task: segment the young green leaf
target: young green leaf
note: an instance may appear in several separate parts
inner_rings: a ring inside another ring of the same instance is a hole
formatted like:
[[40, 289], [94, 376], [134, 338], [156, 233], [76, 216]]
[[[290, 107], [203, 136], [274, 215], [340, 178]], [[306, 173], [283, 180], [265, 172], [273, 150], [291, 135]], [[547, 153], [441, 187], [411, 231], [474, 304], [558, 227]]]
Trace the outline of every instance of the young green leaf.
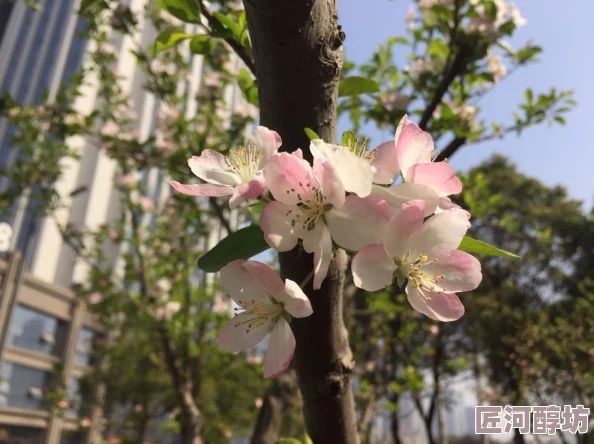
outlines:
[[193, 23], [200, 23], [200, 6], [198, 0], [155, 0], [158, 6], [184, 22]]
[[153, 49], [153, 55], [163, 51], [170, 49], [174, 47], [182, 41], [192, 37], [192, 35], [184, 32], [182, 28], [173, 27], [163, 30], [157, 37]]
[[215, 47], [215, 43], [209, 36], [205, 35], [198, 35], [193, 37], [190, 41], [190, 49], [192, 53], [197, 54], [207, 54], [211, 52]]
[[521, 257], [508, 251], [504, 250], [498, 248], [481, 241], [465, 236], [462, 241], [458, 249], [467, 253], [483, 255], [490, 256], [499, 256], [503, 257], [517, 259]]
[[367, 93], [375, 93], [380, 91], [379, 84], [373, 80], [362, 77], [356, 76], [341, 79], [339, 83], [339, 97], [350, 96], [354, 96]]
[[269, 245], [265, 241], [263, 232], [258, 225], [253, 224], [249, 226], [232, 233], [221, 241], [198, 260], [198, 267], [207, 272], [218, 272], [223, 267], [234, 260], [241, 259], [247, 259], [269, 249]]
[[356, 144], [356, 140], [357, 138], [354, 132], [349, 130], [350, 131], [347, 131], [343, 132], [341, 139], [341, 145], [345, 146], [350, 148]]
[[304, 131], [310, 140], [320, 139], [320, 137], [311, 129], [306, 127], [305, 129], [304, 127]]
[[233, 36], [238, 37], [241, 32], [241, 28], [240, 24], [236, 23], [231, 17], [220, 12], [215, 12], [214, 14], [223, 27], [231, 31]]
[[[265, 206], [266, 206], [266, 202], [259, 202], [257, 203], [249, 206], [248, 209], [251, 214], [256, 218], [260, 218], [261, 213]], [[259, 220], [258, 221], [253, 222], [259, 224]]]
[[250, 103], [256, 106], [259, 106], [258, 95], [258, 89], [251, 75], [245, 68], [241, 68], [238, 74], [237, 79], [238, 84], [243, 94], [245, 99]]

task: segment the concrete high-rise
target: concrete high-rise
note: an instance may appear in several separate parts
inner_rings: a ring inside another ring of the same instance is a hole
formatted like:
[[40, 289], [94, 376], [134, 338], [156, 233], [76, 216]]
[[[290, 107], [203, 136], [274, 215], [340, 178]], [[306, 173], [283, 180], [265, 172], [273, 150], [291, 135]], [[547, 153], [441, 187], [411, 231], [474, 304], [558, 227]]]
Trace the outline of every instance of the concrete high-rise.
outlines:
[[[81, 136], [66, 141], [80, 156], [80, 161], [66, 160], [63, 177], [54, 185], [67, 209], [49, 218], [35, 217], [34, 202], [24, 195], [0, 216], [0, 225], [11, 229], [0, 234], [11, 238], [0, 241], [9, 246], [0, 256], [0, 443], [18, 443], [45, 444], [97, 442], [96, 431], [80, 431], [80, 419], [88, 416], [96, 425], [100, 420], [100, 411], [87, 408], [90, 404], [78, 391], [79, 380], [92, 365], [92, 346], [102, 334], [101, 327], [78, 301], [75, 285], [84, 282], [88, 271], [86, 266], [63, 241], [54, 221], [95, 228], [111, 219], [118, 212], [119, 198], [113, 184], [118, 165], [100, 149]], [[76, 15], [81, 0], [43, 0], [39, 11], [30, 8], [22, 1], [0, 0], [0, 94], [8, 93], [22, 105], [38, 105], [45, 97], [51, 102], [58, 92], [83, 65], [94, 48], [94, 42], [86, 40], [81, 34], [87, 27], [86, 21]], [[158, 35], [151, 25], [140, 20], [134, 36], [112, 32], [111, 42], [116, 55], [117, 71], [126, 73], [123, 86], [129, 93], [138, 118], [137, 130], [142, 138], [153, 132], [161, 103], [155, 96], [144, 89], [147, 74], [139, 68], [131, 51], [136, 43], [147, 48]], [[72, 405], [63, 417], [53, 412], [44, 396], [45, 390], [52, 385], [54, 370], [58, 364], [62, 367]], [[195, 114], [198, 106], [196, 99], [202, 76], [202, 58], [187, 54], [191, 74], [181, 87], [187, 100], [182, 110], [188, 118]], [[161, 170], [153, 168], [139, 173], [148, 193], [158, 206], [170, 193], [166, 177]], [[0, 119], [0, 169], [8, 169], [19, 155], [19, 148], [12, 143], [13, 129], [6, 119]], [[86, 115], [96, 107], [98, 84], [92, 77], [83, 87], [73, 106], [77, 111]], [[121, 1], [141, 16], [148, 0]], [[227, 103], [233, 107], [241, 98], [234, 87], [226, 91]], [[0, 175], [0, 191], [10, 187], [10, 180]], [[213, 241], [226, 234], [223, 228], [216, 227]], [[197, 32], [197, 25], [186, 25], [188, 32]], [[71, 196], [74, 189], [84, 190]]]

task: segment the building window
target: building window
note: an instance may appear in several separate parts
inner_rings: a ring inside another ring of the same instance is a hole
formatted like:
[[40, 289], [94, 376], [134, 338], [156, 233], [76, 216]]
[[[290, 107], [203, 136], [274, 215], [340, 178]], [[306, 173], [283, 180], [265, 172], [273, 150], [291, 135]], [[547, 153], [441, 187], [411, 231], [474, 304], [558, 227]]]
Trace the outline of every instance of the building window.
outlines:
[[47, 406], [45, 395], [51, 386], [53, 378], [51, 373], [41, 370], [27, 367], [11, 363], [5, 362], [0, 365], [0, 406], [37, 410], [44, 410]]
[[26, 307], [18, 304], [13, 312], [8, 335], [8, 345], [14, 347], [28, 350], [43, 354], [59, 356], [62, 353], [66, 338], [67, 330], [67, 322], [58, 319], [51, 316]]
[[75, 354], [75, 363], [79, 365], [90, 366], [94, 365], [94, 358], [93, 353], [95, 346], [97, 338], [97, 334], [91, 330], [86, 328], [81, 328], [78, 337]]
[[92, 389], [88, 383], [83, 380], [79, 380], [71, 377], [66, 384], [67, 396], [68, 400], [70, 403], [70, 408], [65, 411], [65, 416], [72, 418], [90, 416], [91, 404], [91, 391]]
[[45, 444], [45, 430], [41, 429], [23, 427], [2, 425], [0, 428], [0, 444]]
[[[60, 440], [60, 444], [80, 444], [86, 442], [86, 437], [87, 433], [82, 431], [72, 430], [63, 430], [61, 436]], [[0, 440], [0, 444], [2, 444], [1, 442]]]

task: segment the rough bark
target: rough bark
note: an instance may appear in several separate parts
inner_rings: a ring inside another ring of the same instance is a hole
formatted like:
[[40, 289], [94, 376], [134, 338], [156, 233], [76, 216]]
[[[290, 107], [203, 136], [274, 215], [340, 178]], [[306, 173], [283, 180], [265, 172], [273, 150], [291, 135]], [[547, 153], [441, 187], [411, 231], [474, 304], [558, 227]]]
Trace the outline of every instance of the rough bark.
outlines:
[[273, 380], [263, 399], [263, 403], [258, 416], [251, 442], [253, 444], [274, 444], [279, 442], [282, 422], [284, 412], [292, 405], [296, 403], [298, 395], [298, 390], [297, 377], [294, 370], [290, 370]]
[[[261, 124], [279, 132], [283, 142], [282, 150], [291, 151], [301, 148], [306, 159], [311, 160], [309, 141], [304, 132], [305, 127], [312, 128], [323, 140], [332, 141], [336, 139], [336, 109], [338, 82], [343, 59], [342, 46], [344, 35], [338, 26], [335, 0], [244, 0], [253, 49], [259, 94]], [[320, 290], [314, 292], [310, 283], [304, 288], [313, 305], [313, 315], [303, 319], [294, 319], [292, 325], [297, 341], [294, 363], [303, 400], [303, 413], [308, 432], [315, 443], [359, 443], [351, 384], [353, 362], [342, 312], [343, 299], [342, 294], [347, 259], [345, 252], [338, 252], [330, 267], [329, 273]], [[296, 250], [280, 254], [281, 272], [284, 277], [301, 283], [312, 269], [313, 256]]]

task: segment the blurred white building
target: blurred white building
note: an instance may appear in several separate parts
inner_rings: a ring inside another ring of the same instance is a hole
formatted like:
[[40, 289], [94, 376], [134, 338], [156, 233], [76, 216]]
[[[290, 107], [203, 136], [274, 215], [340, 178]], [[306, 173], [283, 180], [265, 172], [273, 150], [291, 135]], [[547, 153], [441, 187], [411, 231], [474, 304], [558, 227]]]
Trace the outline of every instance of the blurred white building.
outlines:
[[[94, 424], [100, 423], [100, 412], [87, 410], [78, 390], [78, 379], [92, 366], [92, 345], [102, 333], [101, 328], [79, 304], [73, 289], [86, 281], [88, 268], [63, 241], [52, 218], [36, 218], [33, 211], [35, 204], [24, 195], [10, 210], [0, 215], [0, 223], [11, 228], [0, 232], [6, 247], [0, 253], [0, 443], [56, 444], [97, 442], [94, 425], [88, 430], [80, 430], [80, 419], [88, 416]], [[21, 104], [40, 104], [45, 93], [52, 101], [59, 90], [84, 63], [88, 54], [96, 49], [80, 35], [87, 27], [86, 21], [76, 15], [81, 0], [43, 0], [39, 11], [27, 7], [23, 1], [0, 0], [0, 94], [8, 93]], [[73, 137], [66, 142], [80, 154], [80, 161], [67, 160], [62, 178], [54, 185], [68, 209], [56, 215], [60, 223], [95, 228], [119, 214], [119, 197], [113, 181], [118, 172], [116, 163], [95, 145], [81, 137]], [[138, 120], [139, 137], [147, 137], [155, 128], [155, 122], [161, 105], [154, 95], [145, 91], [146, 75], [138, 66], [131, 50], [137, 44], [145, 48], [153, 43], [157, 35], [154, 28], [140, 19], [136, 34], [128, 37], [112, 31], [111, 42], [117, 56], [117, 71], [126, 74], [122, 86], [130, 95]], [[46, 388], [51, 386], [54, 370], [58, 364], [62, 366], [68, 384], [69, 398], [77, 400], [62, 418], [50, 409], [44, 395]], [[203, 68], [202, 57], [187, 54], [191, 75], [178, 86], [179, 95], [188, 98], [182, 110], [189, 118], [195, 114], [198, 106], [196, 95], [200, 86]], [[157, 207], [162, 204], [171, 192], [167, 178], [161, 170], [153, 168], [140, 172], [140, 179]], [[19, 148], [11, 142], [12, 128], [5, 119], [0, 119], [0, 169], [8, 169], [19, 155]], [[99, 84], [92, 77], [74, 104], [76, 111], [87, 114], [94, 110]], [[140, 15], [150, 0], [125, 0], [121, 3]], [[225, 93], [230, 109], [242, 100], [237, 88], [228, 87]], [[213, 223], [210, 242], [214, 243], [227, 233], [223, 227]], [[8, 179], [0, 175], [0, 191], [10, 186]], [[186, 25], [188, 32], [197, 32], [197, 25]], [[232, 224], [238, 225], [237, 214], [232, 214]], [[83, 190], [72, 196], [73, 190]]]

